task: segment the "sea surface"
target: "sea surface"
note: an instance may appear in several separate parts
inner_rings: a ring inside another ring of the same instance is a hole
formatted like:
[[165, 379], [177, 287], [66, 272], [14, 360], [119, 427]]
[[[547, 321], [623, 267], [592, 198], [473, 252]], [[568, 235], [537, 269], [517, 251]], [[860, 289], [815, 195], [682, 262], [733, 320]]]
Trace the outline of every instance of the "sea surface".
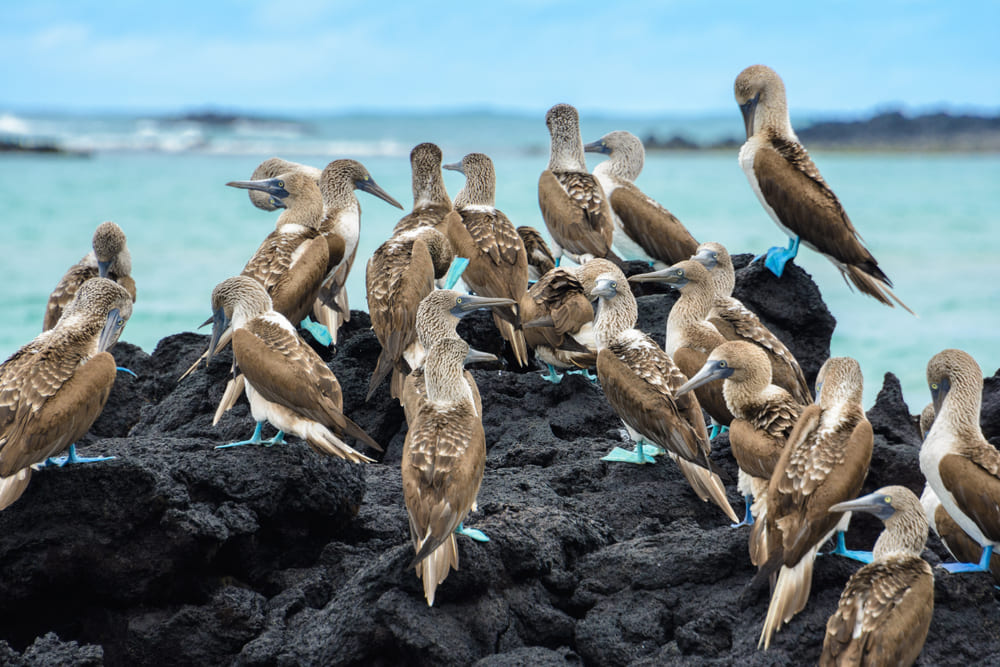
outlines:
[[[161, 337], [194, 329], [210, 315], [210, 292], [217, 282], [237, 274], [273, 226], [277, 216], [251, 207], [246, 192], [225, 187], [227, 180], [247, 179], [260, 161], [274, 155], [320, 167], [337, 158], [361, 159], [375, 180], [408, 209], [412, 203], [408, 154], [415, 144], [429, 140], [443, 147], [446, 162], [458, 161], [466, 152], [485, 152], [495, 160], [498, 205], [516, 225], [532, 225], [546, 233], [537, 204], [537, 180], [549, 157], [543, 109], [537, 116], [474, 112], [409, 115], [347, 115], [328, 118], [250, 119], [224, 125], [112, 114], [83, 116], [0, 113], [0, 138], [50, 139], [67, 148], [89, 153], [89, 157], [0, 154], [0, 195], [4, 288], [1, 294], [0, 360], [8, 356], [39, 333], [48, 296], [67, 268], [88, 252], [94, 228], [104, 220], [115, 220], [127, 234], [139, 296], [122, 338], [152, 353]], [[928, 359], [943, 348], [956, 347], [970, 352], [990, 376], [1000, 364], [1000, 154], [884, 153], [816, 151], [811, 154], [901, 298], [919, 317], [851, 291], [828, 260], [804, 247], [795, 261], [813, 276], [837, 321], [832, 354], [857, 357], [865, 374], [865, 406], [871, 406], [887, 370], [899, 375], [910, 410], [917, 413], [929, 399], [924, 373]], [[734, 253], [761, 251], [788, 242], [756, 201], [733, 150], [650, 152], [637, 185], [677, 214], [699, 241], [720, 240]], [[677, 133], [702, 143], [741, 137], [742, 121], [736, 108], [731, 115], [705, 118], [582, 117], [585, 142], [618, 128], [664, 140]], [[362, 235], [356, 263], [348, 283], [352, 308], [365, 309], [364, 263], [403, 213], [366, 193], [358, 193], [362, 208]], [[464, 184], [461, 173], [444, 172], [452, 198]], [[604, 158], [588, 153], [590, 168]]]

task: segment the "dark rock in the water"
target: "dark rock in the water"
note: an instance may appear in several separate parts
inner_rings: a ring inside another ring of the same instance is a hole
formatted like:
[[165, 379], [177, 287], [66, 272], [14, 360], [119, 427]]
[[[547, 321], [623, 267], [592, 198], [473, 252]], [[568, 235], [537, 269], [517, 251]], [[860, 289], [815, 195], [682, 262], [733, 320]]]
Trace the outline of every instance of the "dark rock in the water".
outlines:
[[[396, 665], [798, 665], [818, 659], [825, 625], [856, 563], [831, 556], [817, 560], [810, 603], [776, 637], [769, 652], [755, 648], [767, 605], [767, 592], [740, 605], [742, 593], [755, 572], [747, 556], [747, 528], [733, 529], [718, 507], [698, 501], [673, 461], [641, 466], [607, 463], [599, 458], [621, 442], [620, 424], [597, 385], [572, 374], [555, 386], [528, 369], [517, 369], [487, 312], [463, 319], [459, 330], [474, 347], [503, 354], [507, 363], [472, 371], [483, 397], [488, 458], [477, 510], [466, 523], [490, 535], [488, 544], [459, 538], [460, 570], [451, 572], [429, 609], [414, 571], [405, 568], [412, 556], [399, 470], [406, 425], [384, 382], [367, 404], [363, 398], [380, 349], [364, 313], [356, 312], [341, 330], [337, 350], [315, 347], [338, 376], [344, 392], [344, 411], [386, 448], [376, 464], [358, 465], [319, 456], [294, 437], [284, 446], [214, 450], [215, 445], [248, 437], [254, 425], [244, 398], [213, 427], [213, 413], [230, 374], [232, 355], [227, 350], [180, 382], [178, 378], [204, 350], [209, 337], [187, 333], [164, 338], [151, 355], [122, 342], [115, 349], [116, 360], [140, 376], [119, 375], [105, 411], [83, 442], [83, 454], [116, 454], [115, 461], [38, 471], [23, 497], [0, 516], [0, 665]], [[809, 277], [793, 263], [780, 280], [738, 255], [737, 294], [793, 350], [811, 380], [827, 355], [834, 322]], [[988, 576], [938, 573], [934, 619], [919, 664], [988, 664], [1000, 651], [997, 594]], [[919, 436], [895, 378], [889, 375], [869, 416], [877, 437], [866, 489], [900, 482], [920, 493]], [[674, 293], [651, 290], [639, 297], [640, 327], [661, 342]], [[743, 509], [726, 435], [718, 438], [711, 453], [735, 509]], [[993, 377], [984, 390], [983, 428], [1000, 434], [1000, 377]], [[882, 526], [857, 516], [848, 537], [849, 547], [869, 549]], [[934, 537], [924, 554], [933, 565], [949, 557]]]

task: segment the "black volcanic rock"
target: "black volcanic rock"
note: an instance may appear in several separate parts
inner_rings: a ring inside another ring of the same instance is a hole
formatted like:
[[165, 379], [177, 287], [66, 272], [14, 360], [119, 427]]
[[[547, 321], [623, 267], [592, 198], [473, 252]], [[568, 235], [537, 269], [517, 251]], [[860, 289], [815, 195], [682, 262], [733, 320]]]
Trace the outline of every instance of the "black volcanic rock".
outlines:
[[[110, 462], [39, 471], [23, 497], [0, 516], [0, 664], [21, 665], [609, 665], [798, 665], [818, 659], [825, 623], [856, 563], [823, 556], [816, 563], [811, 601], [779, 634], [768, 652], [755, 648], [767, 605], [766, 595], [742, 595], [754, 572], [747, 555], [747, 528], [732, 529], [718, 507], [698, 501], [670, 460], [644, 466], [605, 463], [599, 457], [621, 442], [620, 424], [597, 385], [576, 374], [553, 386], [535, 373], [500, 364], [472, 371], [483, 397], [488, 458], [478, 506], [467, 523], [491, 536], [487, 544], [459, 538], [460, 567], [439, 587], [435, 608], [427, 607], [419, 580], [406, 566], [412, 556], [399, 470], [406, 425], [384, 382], [367, 404], [363, 398], [380, 349], [364, 313], [353, 312], [335, 351], [317, 348], [342, 382], [346, 412], [386, 448], [376, 464], [358, 465], [319, 456], [294, 437], [284, 446], [215, 450], [214, 445], [247, 437], [254, 425], [243, 399], [213, 427], [212, 417], [232, 364], [229, 351], [178, 383], [177, 379], [204, 349], [208, 337], [182, 333], [163, 339], [151, 355], [122, 342], [115, 357], [140, 377], [120, 375], [104, 413], [83, 442], [85, 453], [116, 455]], [[809, 276], [793, 264], [780, 281], [739, 255], [736, 292], [795, 352], [811, 380], [826, 356], [834, 323]], [[988, 575], [947, 575], [937, 570], [935, 616], [919, 664], [989, 664], [1000, 651], [997, 594]], [[870, 417], [875, 431], [875, 453], [865, 491], [887, 483], [903, 483], [920, 493], [919, 436], [896, 379], [888, 374]], [[666, 316], [677, 295], [651, 289], [639, 298], [641, 327], [662, 343]], [[460, 330], [475, 347], [508, 355], [488, 313], [464, 319]], [[711, 452], [735, 508], [743, 509], [727, 437], [721, 435]], [[986, 382], [983, 427], [1000, 434], [1000, 376]], [[851, 547], [869, 548], [881, 526], [857, 516], [847, 539]], [[924, 554], [933, 565], [949, 557], [934, 537]]]

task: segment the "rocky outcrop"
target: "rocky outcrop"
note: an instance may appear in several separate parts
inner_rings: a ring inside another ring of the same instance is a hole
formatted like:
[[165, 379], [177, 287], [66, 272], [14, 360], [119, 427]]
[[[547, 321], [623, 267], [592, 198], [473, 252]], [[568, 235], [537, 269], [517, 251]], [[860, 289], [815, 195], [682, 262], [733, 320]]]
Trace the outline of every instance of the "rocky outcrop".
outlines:
[[[83, 454], [116, 454], [115, 461], [40, 471], [22, 498], [0, 515], [0, 663], [15, 665], [396, 665], [513, 665], [804, 664], [819, 656], [825, 623], [856, 563], [837, 558], [819, 558], [809, 606], [778, 634], [769, 652], [755, 648], [767, 605], [766, 593], [744, 592], [754, 572], [747, 555], [747, 528], [731, 529], [720, 510], [695, 498], [673, 462], [636, 466], [599, 461], [621, 439], [620, 426], [598, 387], [580, 376], [567, 376], [559, 386], [500, 365], [473, 370], [483, 398], [488, 461], [478, 509], [468, 523], [491, 536], [488, 544], [459, 539], [460, 565], [439, 588], [435, 607], [427, 608], [418, 579], [406, 566], [412, 556], [399, 472], [406, 422], [383, 384], [367, 405], [363, 400], [379, 349], [365, 313], [354, 312], [335, 354], [321, 349], [343, 386], [346, 412], [386, 448], [378, 464], [358, 465], [321, 457], [295, 438], [283, 446], [215, 450], [214, 445], [247, 437], [254, 425], [243, 400], [215, 426], [210, 423], [232, 360], [227, 352], [179, 383], [177, 379], [207, 345], [207, 337], [183, 333], [165, 338], [150, 355], [124, 342], [115, 347], [116, 359], [140, 377], [120, 375], [105, 411], [83, 442]], [[834, 324], [809, 276], [793, 264], [780, 281], [739, 255], [737, 293], [794, 351], [811, 380], [825, 358]], [[969, 664], [1000, 654], [1000, 620], [995, 589], [987, 575], [939, 575], [934, 620], [919, 664]], [[920, 492], [919, 438], [912, 415], [893, 376], [889, 375], [870, 414], [877, 440], [866, 492], [891, 481]], [[640, 296], [640, 325], [661, 342], [672, 294], [647, 292]], [[477, 349], [503, 351], [488, 313], [463, 320], [460, 331]], [[733, 506], [742, 509], [727, 438], [721, 436], [711, 457], [725, 478]], [[988, 381], [983, 428], [1000, 434], [1000, 377]], [[880, 527], [857, 518], [848, 546], [870, 547]], [[933, 537], [925, 556], [934, 565], [947, 554]]]

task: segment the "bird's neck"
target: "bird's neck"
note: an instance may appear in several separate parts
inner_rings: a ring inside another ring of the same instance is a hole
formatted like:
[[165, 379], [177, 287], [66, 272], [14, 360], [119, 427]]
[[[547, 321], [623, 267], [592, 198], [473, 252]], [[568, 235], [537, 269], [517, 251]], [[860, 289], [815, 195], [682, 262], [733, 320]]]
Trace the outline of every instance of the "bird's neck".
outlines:
[[577, 130], [576, 137], [569, 133], [565, 133], [552, 137], [549, 166], [549, 171], [569, 171], [586, 172], [587, 170], [582, 140]]
[[885, 528], [877, 540], [873, 550], [874, 560], [881, 560], [894, 553], [901, 553], [919, 557], [923, 551], [928, 534], [928, 524], [921, 512], [909, 511], [897, 511], [886, 523]]
[[635, 327], [638, 316], [637, 302], [630, 292], [620, 292], [610, 300], [601, 298], [598, 303], [594, 323], [594, 335], [598, 350], [603, 349], [609, 345], [624, 332]]
[[445, 187], [442, 175], [439, 169], [414, 170], [412, 177], [412, 187], [414, 202], [414, 209], [432, 205], [441, 205], [451, 208], [451, 201]]
[[484, 178], [473, 177], [468, 179], [464, 188], [455, 196], [455, 208], [459, 209], [471, 206], [495, 207], [495, 182]]

